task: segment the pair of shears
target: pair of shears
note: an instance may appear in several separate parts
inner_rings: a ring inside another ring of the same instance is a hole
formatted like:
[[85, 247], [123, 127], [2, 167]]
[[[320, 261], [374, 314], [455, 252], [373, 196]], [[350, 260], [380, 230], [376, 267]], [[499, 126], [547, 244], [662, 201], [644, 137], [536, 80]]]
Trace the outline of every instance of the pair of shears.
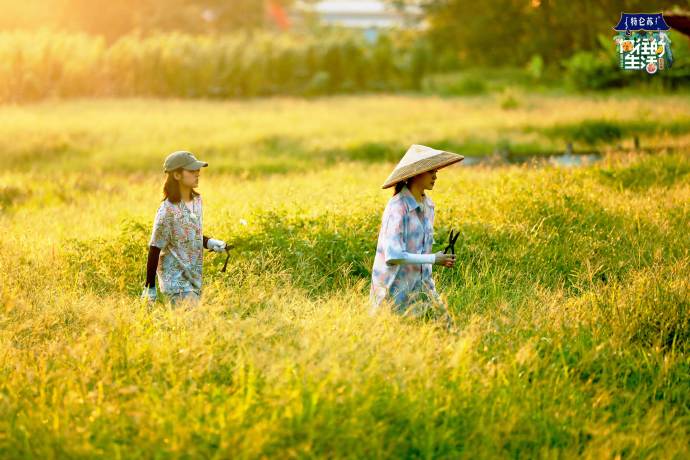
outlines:
[[450, 250], [451, 254], [455, 254], [455, 242], [457, 241], [459, 234], [459, 232], [455, 233], [453, 229], [452, 228], [449, 237], [449, 242], [447, 246], [445, 248], [443, 252], [445, 254]]
[[230, 255], [230, 253], [229, 249], [230, 249], [229, 245], [226, 244], [225, 250], [226, 254], [226, 258], [223, 266], [221, 270], [222, 273], [226, 272], [226, 270]]
[[[223, 267], [222, 266], [221, 272], [226, 272], [227, 267], [230, 255], [230, 249], [235, 245], [228, 243], [226, 243], [224, 250], [226, 253], [226, 258]], [[209, 252], [213, 252], [213, 250], [209, 248]]]

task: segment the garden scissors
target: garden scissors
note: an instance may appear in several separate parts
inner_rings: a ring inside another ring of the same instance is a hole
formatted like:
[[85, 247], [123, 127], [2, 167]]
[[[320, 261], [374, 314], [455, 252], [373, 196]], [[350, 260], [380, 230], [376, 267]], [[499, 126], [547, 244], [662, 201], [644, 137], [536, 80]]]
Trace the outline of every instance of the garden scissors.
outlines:
[[[226, 258], [223, 267], [222, 266], [221, 272], [226, 272], [227, 266], [229, 259], [230, 255], [230, 251], [229, 250], [235, 245], [228, 243], [227, 242], [225, 246]], [[212, 252], [214, 250], [210, 249], [209, 248], [209, 252]]]
[[229, 249], [226, 244], [225, 252], [226, 250], [226, 258], [223, 266], [221, 270], [222, 273], [226, 272], [226, 270], [230, 255]]
[[452, 228], [449, 237], [449, 242], [443, 252], [445, 254], [450, 250], [451, 254], [455, 254], [455, 243], [458, 238], [460, 232], [456, 233], [455, 234], [453, 229]]

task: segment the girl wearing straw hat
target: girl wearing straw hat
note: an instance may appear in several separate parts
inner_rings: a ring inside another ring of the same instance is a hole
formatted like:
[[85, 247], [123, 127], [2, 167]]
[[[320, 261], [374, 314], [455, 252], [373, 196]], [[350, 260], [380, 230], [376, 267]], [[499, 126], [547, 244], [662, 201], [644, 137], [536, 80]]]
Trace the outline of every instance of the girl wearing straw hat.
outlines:
[[383, 302], [390, 302], [395, 312], [416, 317], [429, 315], [444, 318], [450, 326], [450, 317], [437, 292], [431, 275], [434, 264], [452, 268], [455, 263], [455, 254], [432, 253], [434, 213], [434, 202], [423, 192], [434, 188], [437, 170], [463, 160], [463, 156], [420, 145], [412, 145], [382, 186], [383, 190], [395, 186], [395, 191], [384, 211], [372, 273], [370, 296], [372, 304], [372, 312], [378, 311]]
[[202, 235], [202, 202], [200, 194], [193, 189], [198, 186], [200, 168], [208, 166], [208, 163], [197, 160], [192, 153], [185, 151], [177, 151], [169, 155], [164, 162], [164, 170], [167, 176], [164, 186], [164, 198], [156, 214], [149, 246], [146, 283], [141, 297], [152, 301], [156, 301], [156, 274], [158, 275], [160, 290], [168, 296], [173, 304], [183, 301], [196, 304], [201, 297], [203, 248], [211, 249], [216, 252], [224, 252], [226, 243]]

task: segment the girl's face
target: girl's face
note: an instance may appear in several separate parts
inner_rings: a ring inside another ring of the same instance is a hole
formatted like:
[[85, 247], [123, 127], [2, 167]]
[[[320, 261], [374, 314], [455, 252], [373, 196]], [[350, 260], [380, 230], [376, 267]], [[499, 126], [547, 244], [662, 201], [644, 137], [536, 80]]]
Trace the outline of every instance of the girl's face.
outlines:
[[424, 190], [432, 190], [434, 186], [436, 180], [437, 174], [437, 170], [435, 169], [415, 176], [413, 180]]
[[200, 170], [188, 171], [190, 170], [182, 170], [182, 173], [175, 173], [175, 178], [179, 181], [180, 185], [190, 188], [197, 188], [199, 181]]

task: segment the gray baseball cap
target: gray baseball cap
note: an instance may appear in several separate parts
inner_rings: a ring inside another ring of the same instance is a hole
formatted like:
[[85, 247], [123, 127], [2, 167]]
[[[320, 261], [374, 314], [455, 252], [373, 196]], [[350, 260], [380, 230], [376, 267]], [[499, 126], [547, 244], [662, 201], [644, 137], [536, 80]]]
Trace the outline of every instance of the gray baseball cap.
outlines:
[[166, 173], [170, 172], [176, 169], [181, 168], [188, 170], [198, 170], [203, 167], [207, 167], [208, 163], [200, 161], [190, 152], [186, 151], [177, 151], [170, 154], [165, 160], [164, 165], [164, 169]]

